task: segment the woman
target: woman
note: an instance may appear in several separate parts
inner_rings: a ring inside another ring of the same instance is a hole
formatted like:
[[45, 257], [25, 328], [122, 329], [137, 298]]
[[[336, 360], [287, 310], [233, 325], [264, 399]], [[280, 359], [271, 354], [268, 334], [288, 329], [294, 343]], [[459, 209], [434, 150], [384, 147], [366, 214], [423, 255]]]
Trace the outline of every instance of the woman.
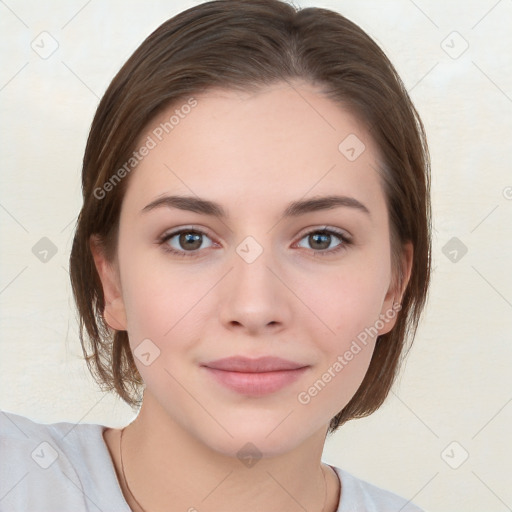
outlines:
[[279, 0], [215, 1], [193, 7], [167, 21], [145, 40], [117, 74], [98, 106], [84, 156], [82, 178], [84, 203], [77, 224], [70, 262], [71, 280], [81, 322], [81, 342], [89, 368], [104, 390], [115, 392], [139, 413], [123, 430], [84, 424], [41, 425], [15, 414], [1, 414], [3, 459], [0, 510], [225, 511], [419, 511], [408, 501], [320, 461], [325, 439], [346, 421], [371, 414], [384, 402], [393, 382], [409, 335], [413, 339], [426, 298], [430, 276], [430, 195], [428, 150], [422, 123], [391, 63], [369, 36], [342, 15], [316, 7], [299, 10]]

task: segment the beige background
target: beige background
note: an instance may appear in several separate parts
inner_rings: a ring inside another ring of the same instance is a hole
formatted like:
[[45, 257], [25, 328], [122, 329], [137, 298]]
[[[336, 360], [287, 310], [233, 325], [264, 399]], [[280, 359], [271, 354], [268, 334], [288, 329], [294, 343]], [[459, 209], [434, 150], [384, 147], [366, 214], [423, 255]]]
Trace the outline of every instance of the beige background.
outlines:
[[[359, 24], [381, 45], [398, 69], [426, 125], [431, 149], [434, 222], [434, 273], [429, 305], [406, 365], [386, 404], [373, 417], [348, 423], [326, 444], [325, 459], [373, 483], [410, 498], [431, 512], [512, 511], [511, 462], [512, 379], [510, 369], [512, 354], [512, 241], [512, 64], [512, 0], [473, 0], [465, 2], [395, 0], [385, 1], [295, 1], [300, 6], [313, 5], [337, 10]], [[80, 207], [80, 166], [87, 135], [97, 103], [116, 71], [148, 34], [170, 16], [201, 1], [63, 1], [44, 2], [8, 0], [0, 3], [2, 65], [0, 71], [1, 134], [0, 201], [1, 256], [0, 265], [0, 408], [43, 422], [69, 421], [122, 426], [134, 417], [128, 406], [97, 390], [81, 357], [67, 267], [74, 223]], [[44, 264], [32, 251], [43, 236], [51, 240], [57, 252]], [[468, 252], [455, 263], [446, 256], [455, 244], [464, 244]]]

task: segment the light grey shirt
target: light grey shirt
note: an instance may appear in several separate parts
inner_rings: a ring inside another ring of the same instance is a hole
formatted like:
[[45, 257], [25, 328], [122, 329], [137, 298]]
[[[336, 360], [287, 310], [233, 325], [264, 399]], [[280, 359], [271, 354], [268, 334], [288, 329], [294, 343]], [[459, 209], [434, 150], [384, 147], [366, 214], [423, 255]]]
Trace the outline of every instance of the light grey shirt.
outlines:
[[[123, 495], [109, 451], [103, 437], [103, 431], [108, 427], [98, 424], [76, 424], [65, 422], [46, 424], [35, 422], [24, 416], [0, 410], [0, 512], [132, 512]], [[342, 492], [337, 512], [423, 512], [419, 508], [397, 495], [368, 483], [337, 467], [333, 467], [342, 483]]]

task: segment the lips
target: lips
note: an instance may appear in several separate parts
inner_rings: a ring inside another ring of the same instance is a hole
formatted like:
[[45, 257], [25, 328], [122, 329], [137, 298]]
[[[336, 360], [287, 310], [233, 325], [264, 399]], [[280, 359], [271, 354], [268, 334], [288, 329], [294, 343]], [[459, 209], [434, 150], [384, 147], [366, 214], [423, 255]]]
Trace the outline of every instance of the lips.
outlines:
[[238, 356], [234, 356], [210, 362], [203, 365], [213, 369], [235, 372], [252, 373], [258, 373], [279, 371], [288, 370], [294, 370], [308, 366], [308, 365], [301, 364], [288, 360], [277, 357], [266, 356], [254, 359]]
[[255, 359], [236, 356], [210, 362], [202, 365], [208, 374], [214, 378], [216, 382], [231, 390], [244, 395], [256, 397], [274, 393], [291, 384], [306, 372], [309, 366], [277, 357], [262, 357]]

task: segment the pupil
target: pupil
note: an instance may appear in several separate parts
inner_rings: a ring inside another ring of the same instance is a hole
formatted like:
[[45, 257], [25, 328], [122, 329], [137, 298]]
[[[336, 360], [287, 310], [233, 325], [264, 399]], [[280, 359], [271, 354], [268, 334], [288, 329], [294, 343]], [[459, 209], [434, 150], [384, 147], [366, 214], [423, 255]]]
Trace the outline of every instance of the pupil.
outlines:
[[318, 247], [316, 248], [324, 249], [328, 248], [330, 244], [330, 235], [328, 234], [314, 234], [312, 235], [311, 235], [314, 242], [312, 245], [319, 243], [322, 247]]
[[197, 233], [194, 234], [190, 233], [183, 233], [180, 237], [180, 244], [184, 247], [192, 249], [196, 249], [200, 247], [201, 245], [201, 235]]

